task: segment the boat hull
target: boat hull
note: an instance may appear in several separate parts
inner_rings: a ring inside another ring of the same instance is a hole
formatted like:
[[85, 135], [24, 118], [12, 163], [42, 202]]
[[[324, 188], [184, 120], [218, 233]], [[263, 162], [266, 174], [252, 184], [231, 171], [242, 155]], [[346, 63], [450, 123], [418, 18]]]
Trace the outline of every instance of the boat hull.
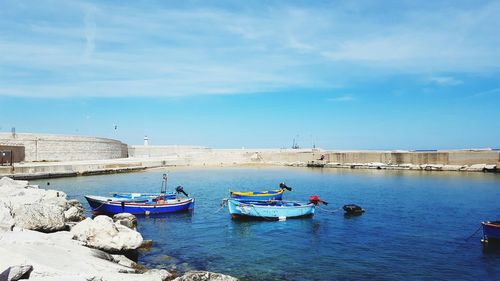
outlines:
[[315, 212], [315, 204], [302, 204], [282, 202], [273, 204], [265, 201], [245, 201], [230, 199], [228, 201], [228, 208], [232, 218], [239, 219], [262, 219], [277, 220], [289, 218], [300, 218], [313, 216]]
[[284, 191], [283, 189], [279, 190], [275, 190], [256, 192], [230, 192], [230, 194], [231, 198], [237, 199], [248, 200], [282, 200], [282, 198]]
[[178, 212], [188, 211], [194, 208], [194, 198], [178, 199], [171, 199], [156, 203], [141, 203], [121, 201], [110, 201], [113, 199], [107, 199], [106, 197], [90, 196], [85, 196], [94, 213], [105, 214], [130, 213], [136, 215], [158, 214]]
[[500, 221], [491, 222], [487, 221], [489, 222], [482, 222], [483, 234], [483, 236], [485, 241], [490, 241], [494, 240], [496, 241], [500, 241]]

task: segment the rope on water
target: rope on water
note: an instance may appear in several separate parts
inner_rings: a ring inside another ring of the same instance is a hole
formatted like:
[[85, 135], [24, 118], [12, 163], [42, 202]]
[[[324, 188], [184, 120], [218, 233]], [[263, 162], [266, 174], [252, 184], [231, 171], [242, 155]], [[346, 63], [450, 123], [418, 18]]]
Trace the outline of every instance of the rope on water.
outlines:
[[476, 231], [471, 235], [464, 240], [467, 241], [471, 238], [476, 235], [478, 231], [482, 228], [482, 225], [480, 225]]
[[315, 207], [317, 208], [317, 209], [324, 212], [329, 213], [335, 213], [343, 209], [341, 208], [343, 207], [336, 208], [338, 209], [330, 210], [320, 207], [319, 205]]
[[224, 208], [225, 208], [225, 205], [223, 204], [221, 204], [221, 206], [218, 210], [217, 208], [217, 212], [216, 210], [213, 214], [217, 214], [218, 212]]
[[227, 199], [223, 199], [221, 205], [220, 203], [220, 207], [214, 212], [211, 214], [216, 214], [226, 207], [227, 205]]

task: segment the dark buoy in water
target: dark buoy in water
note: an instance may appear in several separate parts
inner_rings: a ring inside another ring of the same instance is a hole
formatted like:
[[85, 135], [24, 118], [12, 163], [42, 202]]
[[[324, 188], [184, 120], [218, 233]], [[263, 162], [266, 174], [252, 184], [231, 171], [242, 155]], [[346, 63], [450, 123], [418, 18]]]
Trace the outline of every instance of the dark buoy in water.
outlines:
[[343, 210], [345, 211], [345, 215], [360, 215], [366, 211], [361, 207], [357, 205], [353, 204], [343, 205]]

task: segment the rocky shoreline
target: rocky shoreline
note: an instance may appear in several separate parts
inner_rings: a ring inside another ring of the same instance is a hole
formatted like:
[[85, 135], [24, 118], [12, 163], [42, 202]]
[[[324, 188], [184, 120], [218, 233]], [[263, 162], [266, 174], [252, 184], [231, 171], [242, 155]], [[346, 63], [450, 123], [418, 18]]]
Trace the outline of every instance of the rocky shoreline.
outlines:
[[374, 163], [339, 163], [320, 161], [310, 161], [308, 162], [293, 162], [284, 164], [284, 166], [299, 167], [324, 168], [356, 169], [367, 169], [390, 170], [401, 170], [424, 171], [445, 171], [468, 172], [499, 172], [500, 170], [498, 166], [494, 164], [484, 164], [462, 165], [427, 164], [391, 164], [372, 162]]
[[151, 241], [143, 239], [142, 235], [136, 231], [137, 220], [132, 214], [119, 214], [111, 218], [107, 216], [98, 216], [94, 218], [85, 218], [83, 206], [76, 200], [68, 200], [66, 194], [60, 191], [40, 189], [26, 181], [15, 180], [5, 177], [0, 180], [0, 281], [25, 279], [32, 280], [65, 280], [120, 281], [127, 280], [162, 281], [166, 280], [185, 281], [193, 280], [202, 281], [207, 280], [232, 281], [238, 279], [223, 274], [201, 271], [190, 271], [181, 276], [163, 269], [148, 269], [127, 258], [128, 254], [145, 247], [151, 247]]

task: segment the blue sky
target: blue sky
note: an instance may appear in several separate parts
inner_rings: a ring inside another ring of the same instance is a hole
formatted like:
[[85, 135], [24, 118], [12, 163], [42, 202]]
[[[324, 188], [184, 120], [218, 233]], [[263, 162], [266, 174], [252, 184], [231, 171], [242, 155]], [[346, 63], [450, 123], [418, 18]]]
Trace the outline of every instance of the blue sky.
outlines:
[[316, 146], [331, 149], [436, 149], [482, 147], [500, 147], [499, 107], [500, 103], [500, 2], [496, 1], [129, 1], [20, 1], [0, 0], [0, 131], [36, 132], [87, 135], [117, 138], [129, 144], [140, 144], [144, 135], [148, 135], [152, 144], [185, 144], [215, 147], [290, 147], [294, 137], [302, 147]]

